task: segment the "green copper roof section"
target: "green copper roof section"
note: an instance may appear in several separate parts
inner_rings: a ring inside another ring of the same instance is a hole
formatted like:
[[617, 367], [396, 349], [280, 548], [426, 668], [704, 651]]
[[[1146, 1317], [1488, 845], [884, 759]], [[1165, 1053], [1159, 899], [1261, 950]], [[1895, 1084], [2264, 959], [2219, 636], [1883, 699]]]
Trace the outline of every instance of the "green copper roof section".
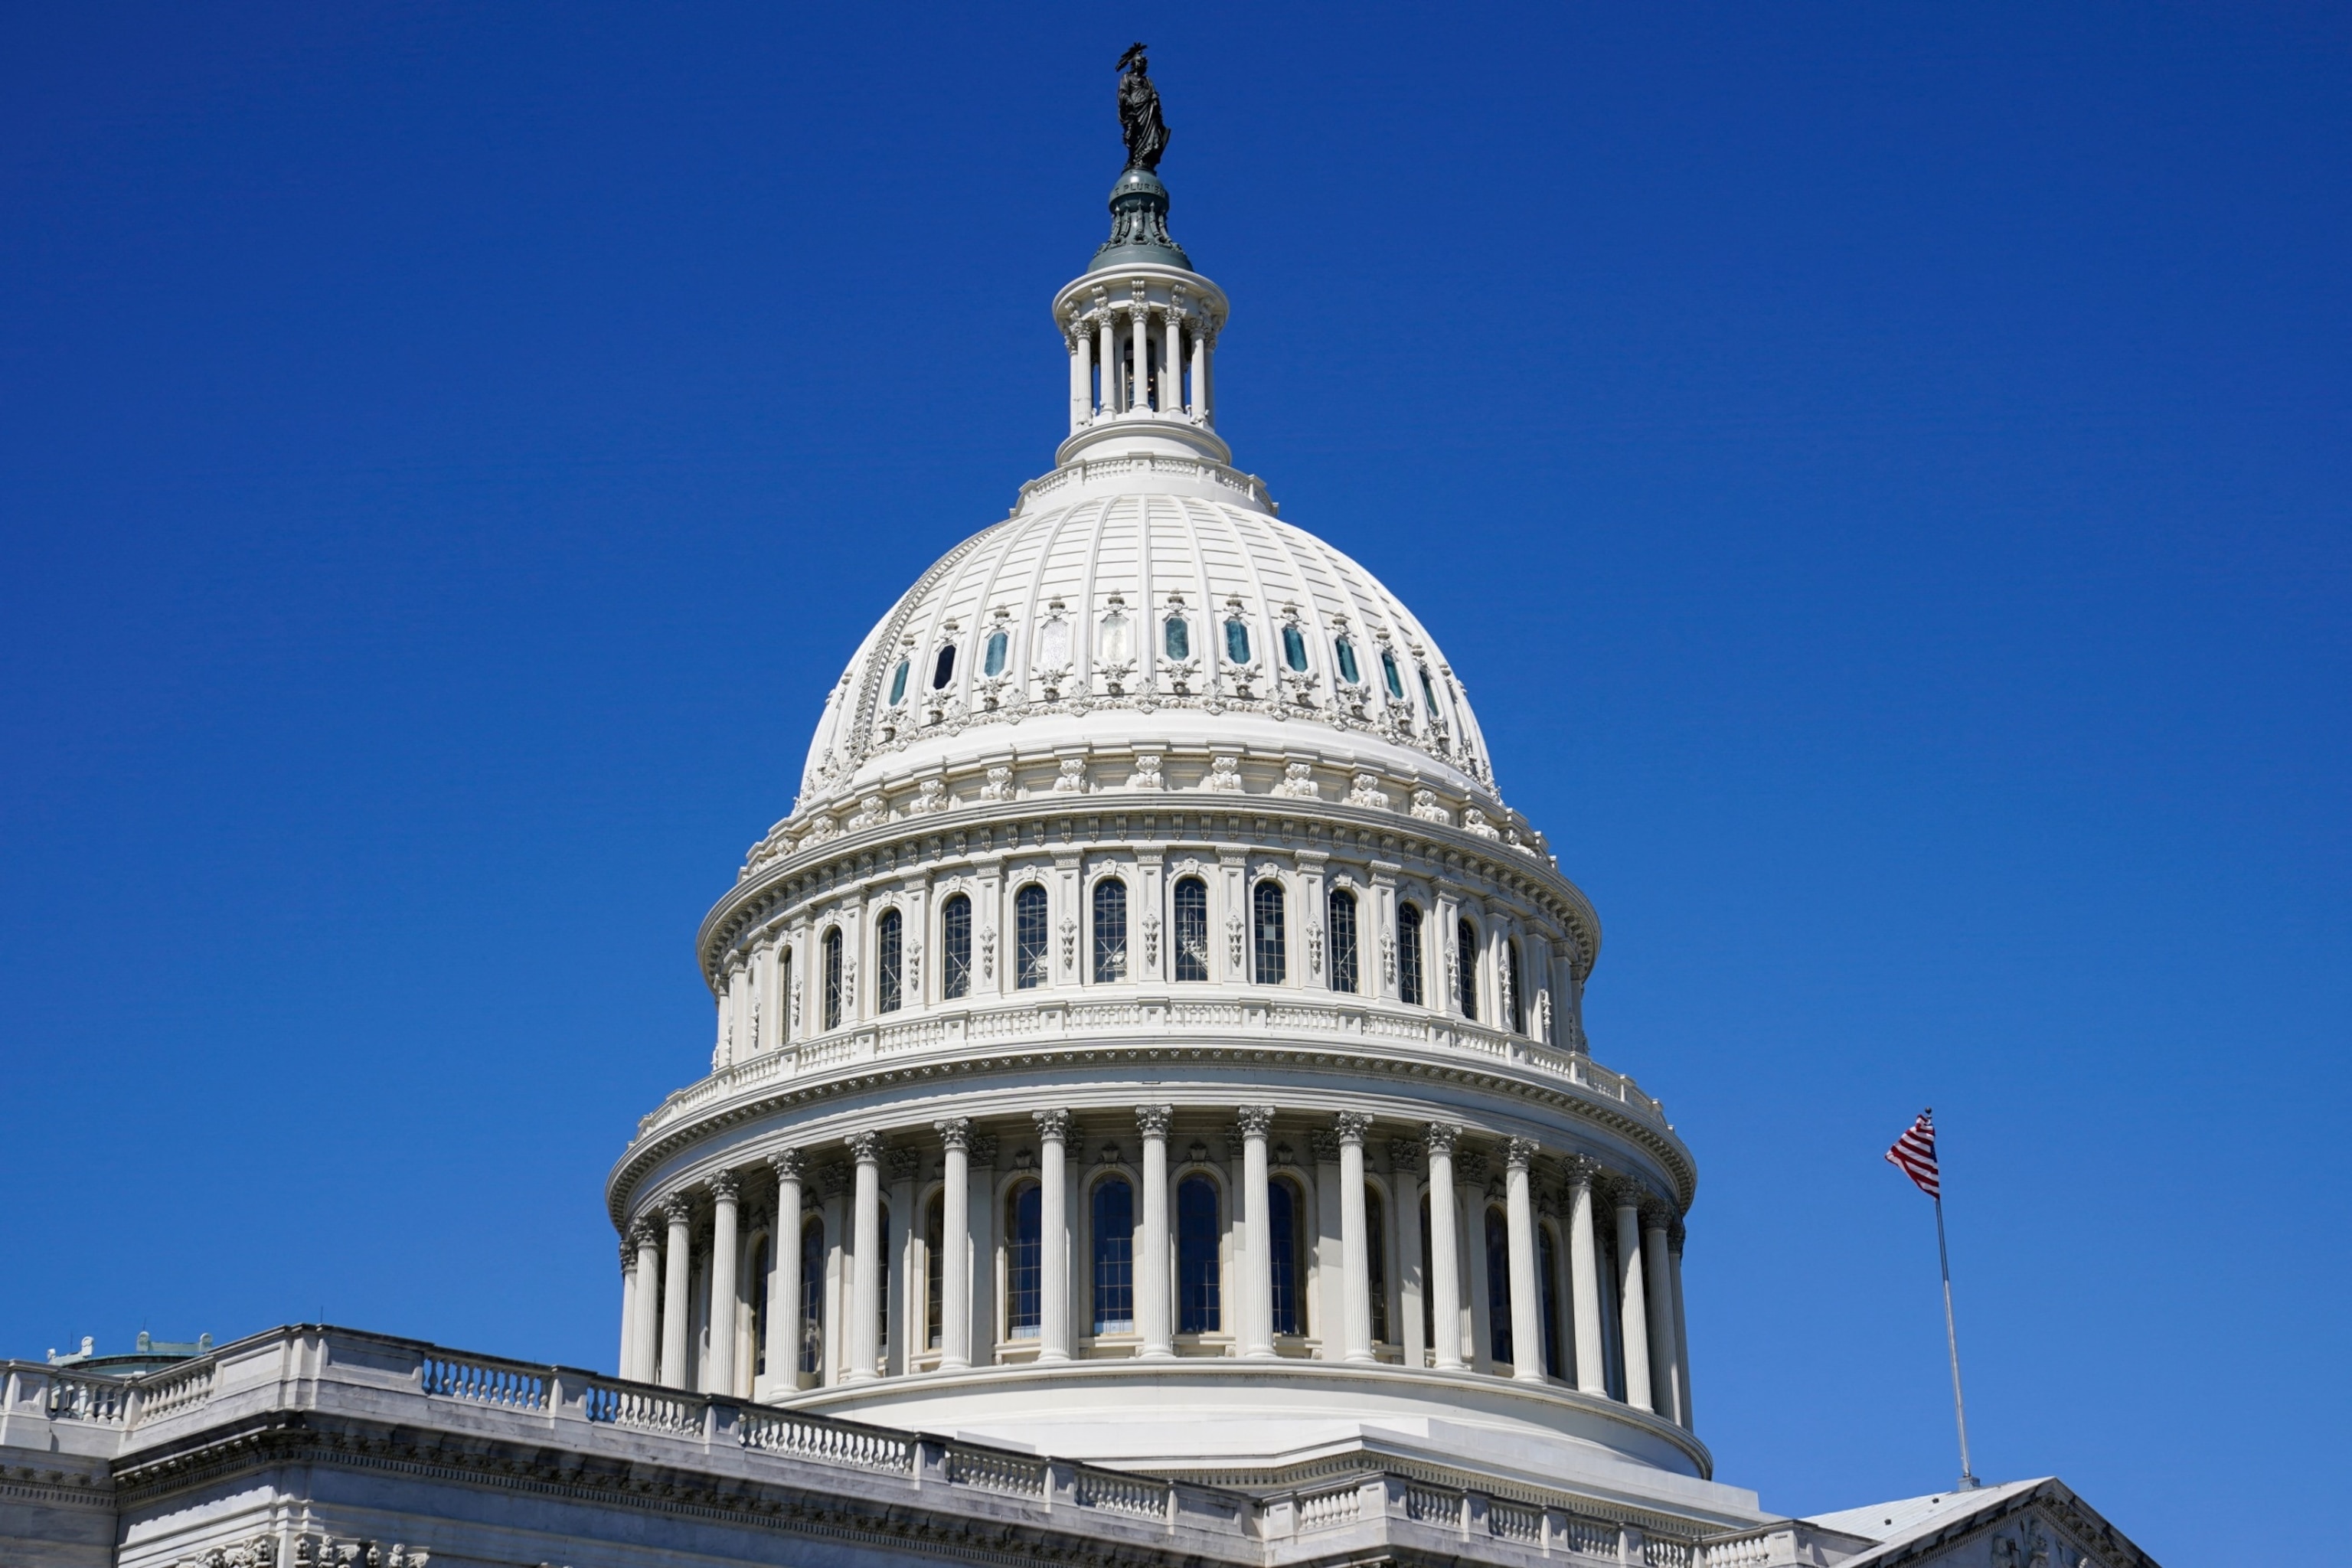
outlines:
[[1088, 268], [1089, 272], [1136, 263], [1158, 264], [1193, 271], [1189, 257], [1170, 235], [1167, 225], [1170, 196], [1165, 184], [1150, 170], [1130, 166], [1113, 186], [1108, 204], [1113, 221], [1110, 237], [1098, 249]]

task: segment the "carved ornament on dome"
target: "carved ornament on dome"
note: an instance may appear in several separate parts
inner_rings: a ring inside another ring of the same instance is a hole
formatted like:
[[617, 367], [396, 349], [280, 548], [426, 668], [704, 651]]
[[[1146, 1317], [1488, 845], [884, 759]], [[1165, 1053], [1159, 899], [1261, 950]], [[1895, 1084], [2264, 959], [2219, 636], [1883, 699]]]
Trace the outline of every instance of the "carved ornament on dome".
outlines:
[[1413, 792], [1411, 814], [1413, 818], [1449, 825], [1453, 823], [1453, 815], [1447, 808], [1439, 803], [1433, 790], [1423, 786]]
[[1213, 791], [1240, 792], [1244, 788], [1239, 771], [1239, 757], [1237, 753], [1213, 754], [1210, 772], [1203, 781], [1202, 787]]
[[1058, 794], [1074, 794], [1086, 793], [1088, 788], [1086, 760], [1081, 757], [1061, 758], [1058, 768], [1058, 774], [1053, 785], [1053, 792]]
[[1271, 795], [1286, 798], [1320, 799], [1320, 785], [1314, 778], [1312, 764], [1303, 762], [1292, 762], [1286, 764], [1284, 778], [1272, 787]]
[[1393, 809], [1391, 798], [1381, 787], [1377, 774], [1367, 772], [1358, 772], [1353, 774], [1350, 790], [1345, 800], [1347, 805], [1382, 810]]
[[1143, 752], [1137, 756], [1133, 771], [1126, 781], [1125, 787], [1131, 790], [1160, 791], [1166, 787], [1161, 773], [1162, 756], [1155, 752]]

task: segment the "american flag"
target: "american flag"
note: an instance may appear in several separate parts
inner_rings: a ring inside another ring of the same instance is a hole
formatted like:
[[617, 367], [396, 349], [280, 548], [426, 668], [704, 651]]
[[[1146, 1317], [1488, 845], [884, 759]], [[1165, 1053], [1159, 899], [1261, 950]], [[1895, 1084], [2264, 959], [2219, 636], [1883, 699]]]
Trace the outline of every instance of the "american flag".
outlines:
[[1898, 1138], [1885, 1154], [1887, 1162], [1900, 1168], [1927, 1195], [1939, 1200], [1939, 1178], [1931, 1109], [1923, 1110], [1906, 1131]]

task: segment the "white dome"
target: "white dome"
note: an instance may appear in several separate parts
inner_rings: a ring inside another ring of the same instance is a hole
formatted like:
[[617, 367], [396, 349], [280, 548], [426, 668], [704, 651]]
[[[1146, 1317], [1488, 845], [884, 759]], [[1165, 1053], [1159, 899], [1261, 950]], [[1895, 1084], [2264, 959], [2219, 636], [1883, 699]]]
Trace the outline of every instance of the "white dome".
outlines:
[[800, 805], [856, 795], [886, 775], [908, 775], [985, 745], [1037, 748], [1131, 740], [1147, 712], [1149, 731], [1179, 747], [1223, 744], [1296, 752], [1422, 778], [1450, 795], [1493, 799], [1483, 740], [1464, 691], [1430, 636], [1409, 609], [1366, 569], [1325, 542], [1275, 517], [1255, 481], [1211, 461], [1162, 455], [1068, 463], [1029, 487], [1013, 517], [965, 541], [934, 564], [868, 634], [830, 696], [808, 753]]

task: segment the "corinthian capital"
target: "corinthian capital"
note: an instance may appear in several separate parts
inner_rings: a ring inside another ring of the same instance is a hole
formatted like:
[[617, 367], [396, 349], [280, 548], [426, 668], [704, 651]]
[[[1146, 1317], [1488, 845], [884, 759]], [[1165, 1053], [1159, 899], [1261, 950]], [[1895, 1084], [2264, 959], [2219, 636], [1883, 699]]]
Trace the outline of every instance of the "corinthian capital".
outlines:
[[1458, 1124], [1432, 1121], [1426, 1127], [1423, 1142], [1427, 1153], [1432, 1157], [1444, 1156], [1450, 1159], [1464, 1131]]
[[1139, 1130], [1143, 1138], [1166, 1140], [1171, 1129], [1173, 1115], [1172, 1105], [1154, 1105], [1136, 1108], [1136, 1115]]
[[689, 1223], [692, 1215], [692, 1202], [686, 1194], [672, 1194], [664, 1199], [659, 1205], [666, 1221], [673, 1226]]
[[878, 1131], [868, 1131], [849, 1135], [845, 1142], [858, 1164], [879, 1163], [883, 1152], [883, 1135]]
[[1364, 1142], [1373, 1124], [1373, 1119], [1370, 1114], [1356, 1112], [1340, 1112], [1334, 1117], [1334, 1129], [1342, 1146], [1352, 1144], [1360, 1147]]
[[1539, 1151], [1539, 1146], [1535, 1140], [1516, 1137], [1509, 1140], [1506, 1147], [1506, 1167], [1514, 1171], [1528, 1171]]
[[732, 1171], [719, 1171], [708, 1178], [705, 1184], [715, 1202], [734, 1202], [740, 1197], [740, 1184], [739, 1176]]
[[1039, 1136], [1044, 1142], [1065, 1142], [1070, 1134], [1071, 1118], [1068, 1110], [1057, 1108], [1033, 1112], [1033, 1119], [1037, 1128]]
[[1579, 1189], [1591, 1190], [1599, 1176], [1601, 1168], [1598, 1160], [1587, 1154], [1572, 1153], [1562, 1157], [1559, 1163], [1561, 1175], [1572, 1192]]
[[1267, 1135], [1276, 1109], [1270, 1106], [1246, 1106], [1237, 1109], [1235, 1124], [1236, 1129], [1244, 1139], [1254, 1138], [1262, 1139]]
[[943, 1149], [950, 1151], [969, 1151], [971, 1140], [971, 1122], [969, 1118], [957, 1117], [937, 1120], [933, 1125], [940, 1136]]
[[803, 1178], [804, 1164], [803, 1152], [798, 1149], [785, 1149], [771, 1156], [768, 1163], [780, 1184], [786, 1181], [798, 1182]]

